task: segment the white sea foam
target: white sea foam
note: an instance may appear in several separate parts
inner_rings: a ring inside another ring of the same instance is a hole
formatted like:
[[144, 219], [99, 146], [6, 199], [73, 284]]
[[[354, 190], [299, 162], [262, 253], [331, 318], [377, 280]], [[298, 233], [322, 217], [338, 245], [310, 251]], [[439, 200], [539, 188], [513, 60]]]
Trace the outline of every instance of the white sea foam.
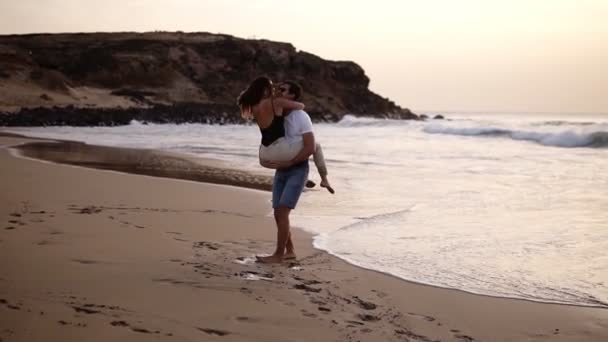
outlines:
[[[316, 235], [315, 245], [354, 264], [384, 272], [409, 280], [482, 294], [551, 302], [608, 307], [608, 259], [603, 251], [608, 250], [608, 199], [606, 195], [608, 180], [607, 118], [591, 118], [500, 116], [473, 118], [452, 118], [446, 114], [447, 120], [417, 121], [384, 120], [347, 116], [338, 124], [315, 124], [315, 136], [323, 144], [332, 183], [337, 193], [331, 196], [323, 189], [316, 188], [305, 192], [292, 217], [292, 223]], [[162, 149], [221, 159], [235, 166], [271, 175], [269, 171], [260, 168], [257, 161], [258, 129], [254, 126], [213, 126], [196, 124], [160, 125], [133, 122], [124, 127], [56, 127], [7, 129], [21, 133], [54, 138], [79, 140], [94, 144]], [[310, 177], [318, 182], [316, 171], [312, 166]]]
[[427, 133], [452, 135], [508, 138], [516, 140], [532, 141], [546, 146], [565, 147], [608, 147], [608, 124], [588, 124], [582, 125], [563, 122], [556, 125], [554, 121], [544, 125], [535, 125], [531, 127], [516, 128], [496, 126], [472, 125], [469, 122], [465, 127], [459, 123], [433, 123], [426, 126], [423, 131]]

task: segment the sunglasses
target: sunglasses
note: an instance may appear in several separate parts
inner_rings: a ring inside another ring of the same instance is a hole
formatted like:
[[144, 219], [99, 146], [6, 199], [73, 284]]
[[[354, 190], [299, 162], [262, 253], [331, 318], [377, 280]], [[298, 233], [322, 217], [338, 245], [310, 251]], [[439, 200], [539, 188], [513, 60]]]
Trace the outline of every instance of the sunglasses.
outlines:
[[285, 92], [289, 92], [289, 89], [285, 87], [279, 87], [278, 89], [281, 93]]

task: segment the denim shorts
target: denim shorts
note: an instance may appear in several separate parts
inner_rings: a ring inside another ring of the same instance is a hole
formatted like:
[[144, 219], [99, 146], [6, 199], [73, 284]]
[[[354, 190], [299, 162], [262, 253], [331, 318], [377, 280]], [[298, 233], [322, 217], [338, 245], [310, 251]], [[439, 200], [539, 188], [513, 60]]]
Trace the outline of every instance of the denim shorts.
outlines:
[[277, 170], [275, 173], [272, 190], [273, 190], [272, 198], [273, 208], [275, 209], [284, 206], [294, 210], [308, 178], [309, 168], [308, 160], [302, 163], [283, 170]]

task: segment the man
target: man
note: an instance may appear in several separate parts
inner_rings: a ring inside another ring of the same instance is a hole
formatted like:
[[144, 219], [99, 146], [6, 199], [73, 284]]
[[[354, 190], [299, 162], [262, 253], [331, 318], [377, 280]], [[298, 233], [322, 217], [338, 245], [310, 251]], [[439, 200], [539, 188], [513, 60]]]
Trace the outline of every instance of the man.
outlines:
[[[263, 257], [257, 257], [258, 261], [264, 263], [279, 263], [286, 259], [295, 259], [294, 245], [291, 239], [289, 216], [291, 211], [295, 208], [308, 178], [309, 166], [308, 159], [315, 151], [315, 138], [313, 133], [311, 120], [307, 113], [301, 110], [297, 110], [286, 115], [284, 123], [286, 139], [291, 143], [301, 139], [303, 143], [302, 149], [292, 160], [279, 162], [275, 161], [261, 161], [262, 166], [276, 169], [274, 178], [272, 199], [275, 221], [277, 225], [277, 243], [275, 251], [271, 256]], [[288, 81], [281, 84], [279, 88], [282, 96], [292, 99], [298, 99], [301, 95], [301, 87], [294, 82]]]
[[[303, 125], [311, 125], [310, 118], [306, 112], [302, 111], [292, 111], [290, 112], [284, 113], [285, 119], [284, 124], [286, 139], [289, 144], [294, 145], [302, 141], [302, 133], [299, 129], [300, 125], [297, 123], [303, 120], [308, 122]], [[315, 150], [313, 156], [314, 162], [321, 178], [320, 186], [327, 189], [332, 194], [336, 193], [328, 181], [328, 173], [321, 145], [315, 141]], [[279, 85], [279, 96], [289, 100], [301, 102], [302, 92], [301, 86], [293, 81], [285, 81]], [[311, 188], [317, 184], [307, 179], [305, 186]], [[293, 117], [290, 113], [294, 113]]]

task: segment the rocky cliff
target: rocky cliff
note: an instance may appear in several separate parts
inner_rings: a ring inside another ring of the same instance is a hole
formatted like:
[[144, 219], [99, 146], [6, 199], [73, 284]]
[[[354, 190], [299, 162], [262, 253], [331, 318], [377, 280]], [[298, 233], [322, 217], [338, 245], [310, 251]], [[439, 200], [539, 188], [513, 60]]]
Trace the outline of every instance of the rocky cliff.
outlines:
[[251, 80], [260, 75], [267, 75], [276, 80], [292, 79], [302, 84], [305, 91], [304, 102], [314, 120], [336, 121], [346, 114], [409, 119], [417, 118], [411, 112], [368, 90], [369, 80], [362, 68], [353, 62], [324, 60], [312, 54], [297, 50], [292, 44], [206, 33], [152, 32], [148, 33], [105, 33], [10, 35], [0, 36], [0, 125], [37, 125], [60, 124], [83, 125], [110, 125], [127, 123], [132, 119], [156, 122], [236, 122], [240, 120], [235, 102], [237, 96]]

